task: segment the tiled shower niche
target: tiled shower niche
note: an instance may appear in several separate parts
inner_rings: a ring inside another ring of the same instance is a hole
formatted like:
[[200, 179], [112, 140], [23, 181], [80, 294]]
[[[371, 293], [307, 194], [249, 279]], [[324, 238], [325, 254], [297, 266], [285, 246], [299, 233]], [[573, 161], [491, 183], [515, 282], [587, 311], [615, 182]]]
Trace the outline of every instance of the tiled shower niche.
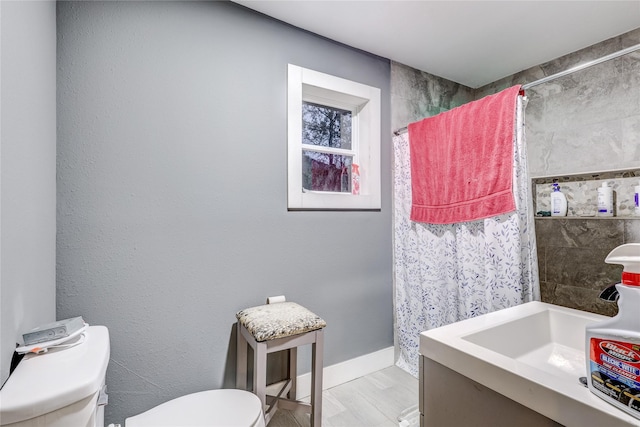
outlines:
[[632, 169], [630, 170], [550, 177], [533, 179], [533, 191], [535, 212], [550, 211], [550, 195], [552, 191], [552, 185], [554, 181], [558, 181], [562, 193], [566, 196], [568, 204], [567, 217], [597, 217], [597, 189], [604, 182], [613, 188], [614, 200], [614, 216], [623, 217], [634, 217], [634, 209], [635, 205], [634, 196], [634, 187], [640, 185], [640, 169]]
[[[625, 243], [640, 242], [640, 216], [633, 216], [633, 187], [640, 183], [640, 169], [632, 170], [539, 178], [532, 179], [535, 211], [550, 211], [551, 184], [557, 179], [568, 201], [568, 217], [536, 217], [535, 221], [541, 293], [541, 301], [611, 316], [617, 314], [617, 304], [610, 302], [599, 300], [599, 293], [605, 288], [620, 281], [622, 266], [604, 263], [607, 254], [614, 248]], [[611, 217], [597, 217], [597, 189], [604, 180], [614, 188], [617, 216]]]

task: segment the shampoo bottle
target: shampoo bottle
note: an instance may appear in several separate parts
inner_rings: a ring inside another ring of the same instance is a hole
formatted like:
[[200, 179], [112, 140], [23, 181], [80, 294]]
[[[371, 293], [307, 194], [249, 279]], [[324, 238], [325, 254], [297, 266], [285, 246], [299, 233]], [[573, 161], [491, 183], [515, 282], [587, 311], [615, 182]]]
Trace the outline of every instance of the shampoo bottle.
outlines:
[[586, 327], [586, 360], [588, 389], [594, 394], [636, 418], [640, 419], [640, 243], [632, 243], [617, 247], [606, 256], [605, 263], [623, 264], [622, 283], [615, 285], [619, 294], [618, 303], [619, 312], [615, 317]]
[[551, 194], [551, 216], [566, 216], [567, 212], [567, 200], [564, 194], [560, 190], [559, 184], [557, 182], [553, 184], [553, 190]]
[[613, 216], [613, 189], [605, 182], [603, 182], [601, 187], [598, 188], [598, 195], [597, 199], [598, 203], [598, 216], [604, 217], [608, 217]]
[[640, 216], [640, 184], [634, 187], [634, 215], [636, 216]]

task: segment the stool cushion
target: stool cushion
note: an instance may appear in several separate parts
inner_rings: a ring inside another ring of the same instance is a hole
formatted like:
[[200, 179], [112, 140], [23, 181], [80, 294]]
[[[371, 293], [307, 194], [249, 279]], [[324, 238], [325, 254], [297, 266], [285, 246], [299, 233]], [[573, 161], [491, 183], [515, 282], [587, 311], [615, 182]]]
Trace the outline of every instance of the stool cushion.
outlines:
[[239, 323], [243, 325], [254, 338], [258, 342], [276, 339], [301, 334], [326, 327], [326, 322], [314, 313], [294, 302], [282, 302], [252, 307], [239, 311], [236, 315]]

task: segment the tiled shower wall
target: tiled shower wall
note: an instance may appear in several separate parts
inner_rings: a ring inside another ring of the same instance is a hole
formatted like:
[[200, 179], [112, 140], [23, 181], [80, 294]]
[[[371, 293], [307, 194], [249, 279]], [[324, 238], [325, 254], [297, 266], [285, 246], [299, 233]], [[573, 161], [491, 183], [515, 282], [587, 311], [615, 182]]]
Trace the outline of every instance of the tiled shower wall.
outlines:
[[[526, 130], [529, 170], [532, 177], [556, 176], [636, 168], [640, 167], [640, 50], [526, 90], [529, 100], [526, 110]], [[528, 69], [477, 90], [477, 99], [516, 84], [525, 84], [634, 45], [640, 44], [640, 28], [576, 52]]]
[[616, 304], [602, 301], [598, 297], [600, 291], [611, 285], [620, 282], [622, 266], [606, 264], [604, 260], [610, 251], [621, 244], [640, 241], [640, 219], [565, 218], [547, 218], [535, 219], [541, 293], [543, 301], [606, 315], [615, 315], [617, 308]]
[[475, 90], [467, 87], [393, 61], [391, 67], [391, 107], [392, 115], [391, 126], [392, 130], [396, 130], [421, 119], [435, 115], [474, 100]]
[[[640, 167], [640, 50], [527, 90], [526, 127], [528, 160], [530, 175], [535, 178], [606, 172]], [[620, 280], [621, 267], [604, 264], [604, 259], [610, 250], [623, 243], [640, 242], [640, 219], [621, 218], [607, 219], [584, 218], [566, 219], [536, 219], [536, 232], [540, 269], [542, 301], [610, 315], [616, 311], [616, 304], [600, 302], [597, 297], [601, 289]], [[392, 129], [404, 127], [409, 123], [499, 91], [516, 84], [524, 84], [640, 43], [640, 28], [620, 36], [520, 72], [478, 89], [465, 87], [397, 63], [391, 63]]]

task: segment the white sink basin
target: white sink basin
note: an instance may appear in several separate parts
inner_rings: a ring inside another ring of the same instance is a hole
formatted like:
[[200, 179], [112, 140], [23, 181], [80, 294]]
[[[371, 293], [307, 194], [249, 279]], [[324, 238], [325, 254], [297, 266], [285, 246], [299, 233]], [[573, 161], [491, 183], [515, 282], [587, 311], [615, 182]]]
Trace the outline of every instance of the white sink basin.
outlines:
[[421, 354], [565, 426], [640, 426], [640, 421], [621, 411], [593, 394], [579, 382], [579, 378], [585, 376], [585, 325], [608, 318], [599, 315], [539, 302], [524, 304], [421, 333], [420, 348]]

